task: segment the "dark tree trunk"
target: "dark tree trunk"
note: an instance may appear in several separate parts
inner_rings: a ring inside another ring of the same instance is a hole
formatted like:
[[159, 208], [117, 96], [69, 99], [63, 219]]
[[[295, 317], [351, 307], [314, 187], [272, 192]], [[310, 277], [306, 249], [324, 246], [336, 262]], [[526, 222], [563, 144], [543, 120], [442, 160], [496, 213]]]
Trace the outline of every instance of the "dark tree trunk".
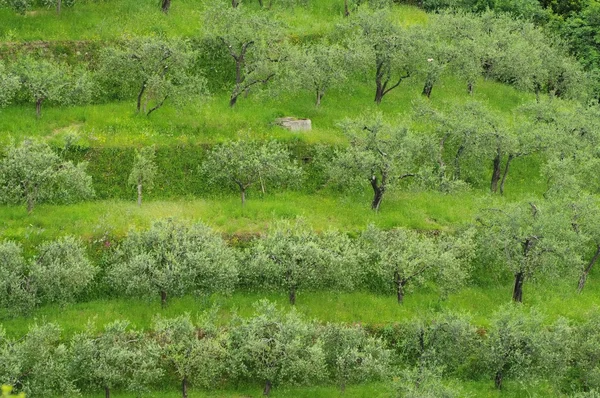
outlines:
[[494, 157], [493, 164], [493, 170], [491, 182], [491, 191], [492, 193], [496, 193], [498, 188], [498, 183], [500, 179], [501, 173], [501, 154], [499, 150], [498, 149], [496, 156]]
[[472, 96], [474, 91], [474, 84], [472, 82], [468, 82], [468, 94]]
[[495, 386], [498, 389], [502, 389], [502, 385], [503, 377], [502, 371], [497, 371], [494, 378]]
[[30, 215], [34, 208], [35, 202], [32, 197], [28, 196], [27, 199], [27, 211]]
[[422, 93], [422, 95], [427, 96], [425, 97], [430, 98], [431, 93], [433, 88], [433, 81], [429, 80], [427, 80], [424, 86]]
[[57, 3], [57, 13], [59, 16], [61, 12], [62, 0], [58, 0]]
[[245, 206], [246, 196], [246, 192], [245, 188], [242, 188], [241, 191], [241, 200], [242, 206]]
[[270, 380], [266, 380], [264, 389], [263, 394], [263, 395], [268, 396], [270, 395], [270, 390], [271, 392], [272, 385]]
[[232, 93], [231, 97], [230, 98], [229, 105], [230, 107], [234, 107], [236, 105], [239, 94]]
[[105, 389], [105, 398], [110, 398], [110, 388], [108, 387], [103, 388]]
[[43, 98], [40, 98], [36, 100], [36, 115], [38, 119], [42, 116], [41, 115], [42, 104], [44, 100]]
[[259, 5], [262, 9], [263, 5], [263, 0], [258, 0]]
[[595, 254], [582, 274], [579, 281], [578, 288], [578, 292], [581, 293], [585, 285], [587, 278], [587, 277], [593, 266], [600, 256], [600, 245], [597, 245], [597, 250]]
[[187, 376], [183, 378], [182, 383], [182, 398], [188, 398], [188, 385]]
[[321, 100], [324, 94], [321, 90], [317, 89], [316, 92], [316, 105], [318, 108], [321, 104]]
[[169, 12], [171, 4], [171, 0], [162, 0], [161, 8], [163, 13], [167, 14]]
[[454, 164], [455, 168], [454, 175], [456, 179], [460, 179], [461, 177], [461, 173], [460, 160], [463, 153], [465, 149], [465, 145], [461, 145], [458, 149], [456, 155], [455, 154]]
[[522, 301], [522, 297], [523, 293], [522, 289], [524, 281], [524, 276], [523, 272], [519, 272], [515, 274], [515, 282], [513, 292], [513, 301], [521, 303]]
[[163, 290], [160, 292], [161, 298], [161, 304], [162, 308], [165, 308], [167, 304], [167, 292]]
[[144, 92], [145, 92], [146, 86], [146, 81], [144, 81], [138, 94], [137, 101], [137, 112], [139, 113], [141, 109], [141, 104]]
[[505, 182], [508, 174], [511, 161], [514, 159], [514, 155], [510, 154], [507, 159], [502, 178], [500, 185], [500, 194], [503, 195], [504, 191]]
[[140, 183], [138, 183], [137, 188], [137, 194], [138, 194], [137, 198], [137, 202], [138, 206], [141, 206], [142, 202], [142, 184]]
[[344, 17], [348, 17], [350, 14], [349, 9], [348, 0], [344, 0]]
[[373, 184], [374, 196], [371, 207], [372, 209], [373, 210], [377, 212], [379, 210], [384, 194], [384, 189]]
[[376, 92], [375, 101], [378, 106], [382, 101], [383, 97], [385, 94], [385, 84], [382, 83], [380, 78], [378, 77], [376, 81]]
[[404, 287], [406, 283], [406, 281], [400, 278], [400, 276], [398, 272], [396, 272], [394, 277], [396, 286], [397, 294], [397, 300], [398, 304], [403, 304], [404, 294]]
[[295, 286], [291, 286], [289, 292], [289, 301], [291, 305], [295, 305], [296, 301], [296, 288]]
[[232, 0], [232, 7], [235, 8], [239, 5], [239, 0]]

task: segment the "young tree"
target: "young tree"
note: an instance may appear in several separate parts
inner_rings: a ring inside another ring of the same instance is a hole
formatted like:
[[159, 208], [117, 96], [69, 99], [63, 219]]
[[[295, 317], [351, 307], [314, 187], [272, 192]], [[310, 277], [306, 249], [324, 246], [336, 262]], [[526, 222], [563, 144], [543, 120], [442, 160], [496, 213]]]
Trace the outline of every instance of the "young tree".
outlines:
[[347, 79], [349, 56], [347, 56], [347, 51], [340, 46], [335, 44], [331, 44], [325, 39], [313, 44], [304, 45], [295, 49], [292, 54], [290, 64], [290, 71], [286, 77], [294, 81], [293, 87], [300, 87], [312, 91], [316, 96], [316, 107], [320, 106], [322, 98], [330, 88], [343, 84]]
[[234, 184], [240, 191], [242, 206], [246, 200], [246, 192], [248, 188], [256, 183], [260, 183], [262, 192], [265, 193], [265, 183], [280, 185], [287, 183], [291, 185], [298, 181], [302, 170], [291, 161], [289, 152], [285, 146], [275, 141], [271, 141], [264, 143], [241, 139], [216, 146], [211, 152], [201, 167], [202, 172], [207, 176], [208, 180], [218, 185], [229, 184]]
[[196, 292], [206, 294], [214, 292], [227, 293], [233, 289], [237, 281], [237, 260], [235, 255], [219, 235], [200, 223], [188, 226], [169, 219], [165, 221], [155, 222], [148, 231], [130, 231], [116, 251], [108, 276], [118, 292], [127, 295], [149, 297], [160, 294], [162, 307], [166, 305], [168, 296], [179, 296]]
[[457, 398], [462, 395], [455, 389], [449, 386], [445, 385], [441, 376], [441, 371], [437, 368], [417, 367], [403, 370], [398, 380], [394, 385], [394, 398]]
[[229, 103], [231, 107], [235, 106], [240, 95], [246, 93], [252, 88], [260, 84], [265, 84], [275, 78], [281, 60], [283, 56], [283, 48], [282, 44], [284, 40], [283, 31], [278, 21], [274, 20], [272, 15], [264, 12], [257, 13], [248, 11], [242, 6], [237, 6], [237, 1], [233, 0], [233, 8], [229, 8], [219, 2], [207, 10], [205, 15], [207, 35], [218, 40], [231, 56], [235, 63], [235, 82], [231, 94]]
[[375, 381], [384, 379], [389, 375], [391, 355], [390, 351], [386, 349], [382, 340], [371, 336], [360, 326], [349, 326], [329, 324], [324, 327], [322, 334], [326, 365], [329, 373], [344, 393], [347, 383], [360, 383], [368, 381]]
[[57, 303], [64, 304], [72, 302], [89, 286], [97, 272], [96, 268], [87, 257], [86, 251], [81, 241], [71, 236], [66, 236], [54, 241], [47, 242], [39, 246], [37, 255], [31, 265], [31, 278], [38, 291], [39, 299], [46, 303]]
[[384, 196], [388, 189], [408, 177], [414, 177], [417, 170], [416, 157], [419, 150], [418, 139], [411, 134], [404, 128], [385, 124], [380, 113], [373, 117], [365, 117], [355, 120], [347, 120], [340, 126], [350, 142], [349, 147], [343, 151], [336, 151], [335, 157], [329, 166], [329, 174], [331, 179], [343, 186], [367, 182], [371, 185], [374, 194], [371, 206], [373, 210], [378, 211]]
[[21, 83], [19, 77], [9, 71], [6, 67], [3, 62], [0, 61], [0, 108], [7, 106], [11, 103], [20, 87]]
[[263, 381], [265, 386], [263, 394], [268, 396], [273, 386], [285, 382], [289, 384], [304, 385], [308, 384], [313, 385], [324, 379], [326, 375], [326, 370], [322, 340], [317, 335], [315, 325], [301, 319], [295, 310], [285, 314], [278, 310], [274, 304], [264, 300], [256, 304], [256, 314], [246, 320], [236, 319], [234, 325], [230, 330], [231, 357], [234, 361], [231, 366], [235, 369], [242, 369], [247, 377], [254, 381]]
[[162, 107], [168, 99], [180, 105], [206, 93], [206, 81], [203, 77], [193, 73], [192, 69], [195, 55], [187, 41], [175, 40], [168, 41], [155, 38], [137, 38], [123, 42], [119, 47], [108, 47], [101, 54], [98, 74], [101, 82], [106, 87], [120, 87], [120, 92], [114, 94], [119, 98], [129, 98], [134, 94], [137, 99], [136, 110], [148, 116]]
[[28, 275], [27, 264], [23, 256], [21, 245], [11, 241], [0, 242], [0, 307], [7, 309], [10, 313], [19, 314], [28, 312], [36, 305], [36, 289], [32, 284]]
[[572, 361], [573, 373], [576, 377], [574, 384], [584, 390], [592, 390], [600, 391], [600, 317], [598, 313], [594, 312], [585, 320], [587, 321], [578, 327], [574, 336], [574, 347]]
[[365, 274], [365, 285], [377, 290], [387, 292], [393, 287], [397, 297], [398, 304], [402, 304], [407, 288], [416, 285], [420, 285], [429, 280], [440, 278], [444, 280], [443, 288], [448, 291], [455, 290], [463, 285], [468, 278], [470, 269], [469, 261], [473, 250], [472, 234], [450, 238], [444, 243], [441, 238], [435, 238], [409, 230], [401, 229], [382, 231], [370, 226], [362, 235], [358, 243], [362, 251], [363, 262], [368, 269]]
[[190, 382], [202, 388], [211, 388], [223, 376], [228, 353], [225, 338], [225, 334], [220, 332], [205, 315], [199, 331], [187, 315], [171, 319], [155, 318], [153, 330], [157, 341], [161, 348], [162, 357], [171, 371], [176, 374], [182, 384], [182, 398], [188, 398], [188, 387]]
[[481, 224], [479, 237], [482, 243], [482, 248], [500, 261], [514, 276], [514, 285], [512, 297], [515, 302], [522, 302], [524, 282], [541, 274], [550, 275], [558, 275], [563, 269], [561, 261], [569, 251], [571, 236], [574, 232], [571, 228], [567, 211], [547, 211], [541, 203], [523, 202], [508, 206], [503, 209], [487, 209], [477, 219]]
[[0, 159], [0, 202], [12, 204], [26, 204], [28, 213], [32, 212], [36, 204], [45, 202], [56, 203], [72, 203], [93, 197], [94, 193], [91, 177], [85, 173], [86, 163], [80, 163], [76, 166], [69, 162], [61, 161], [60, 157], [46, 144], [26, 140], [22, 142], [20, 146], [9, 145], [6, 149], [4, 158]]
[[158, 367], [159, 351], [157, 346], [141, 332], [129, 328], [129, 321], [115, 321], [105, 326], [104, 331], [96, 336], [90, 324], [85, 331], [74, 335], [71, 341], [71, 353], [70, 374], [74, 375], [82, 387], [89, 389], [102, 388], [105, 393], [105, 398], [110, 398], [111, 391], [118, 388], [139, 392], [143, 391], [147, 385], [162, 376], [162, 369]]
[[416, 71], [416, 65], [417, 59], [415, 41], [409, 30], [399, 27], [393, 18], [389, 9], [385, 8], [374, 10], [363, 7], [348, 22], [347, 26], [349, 37], [348, 46], [350, 50], [360, 55], [370, 73], [374, 72], [376, 85], [375, 102], [380, 104], [384, 96], [396, 88], [406, 79], [412, 76]]
[[285, 291], [288, 295], [290, 304], [295, 305], [297, 292], [305, 289], [309, 290], [321, 288], [352, 287], [354, 280], [348, 259], [352, 254], [348, 238], [339, 233], [329, 232], [326, 237], [319, 236], [306, 225], [301, 218], [294, 223], [280, 221], [271, 228], [266, 236], [256, 240], [254, 244], [248, 252], [246, 266], [241, 269], [241, 279], [250, 285]]
[[137, 203], [140, 207], [142, 203], [142, 189], [144, 188], [148, 190], [152, 189], [157, 170], [157, 167], [155, 161], [155, 149], [153, 145], [149, 147], [145, 147], [140, 150], [136, 150], [134, 165], [128, 180], [129, 185], [134, 185], [137, 189]]

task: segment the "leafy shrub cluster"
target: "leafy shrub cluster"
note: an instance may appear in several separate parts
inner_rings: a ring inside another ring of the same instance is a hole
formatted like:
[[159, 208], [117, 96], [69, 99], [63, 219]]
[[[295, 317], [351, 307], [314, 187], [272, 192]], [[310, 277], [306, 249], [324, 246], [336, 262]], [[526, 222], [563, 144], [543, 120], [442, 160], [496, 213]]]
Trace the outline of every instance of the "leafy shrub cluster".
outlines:
[[62, 338], [60, 328], [54, 324], [33, 325], [23, 338], [16, 340], [9, 337], [0, 328], [0, 380], [31, 397], [49, 396], [59, 390], [62, 396], [76, 396], [83, 392], [103, 391], [108, 398], [113, 391], [129, 390], [141, 395], [152, 387], [180, 385], [183, 398], [187, 397], [189, 387], [216, 389], [239, 383], [264, 386], [264, 395], [281, 386], [335, 384], [343, 391], [347, 385], [372, 381], [387, 381], [392, 386], [390, 397], [439, 396], [461, 396], [459, 391], [449, 386], [444, 380], [451, 379], [476, 380], [487, 379], [500, 389], [505, 379], [523, 382], [549, 376], [555, 388], [567, 392], [594, 391], [600, 388], [599, 367], [597, 360], [600, 316], [594, 313], [584, 324], [573, 325], [561, 318], [550, 324], [540, 313], [513, 305], [503, 307], [493, 316], [489, 329], [478, 328], [467, 315], [442, 313], [425, 320], [413, 320], [368, 331], [359, 325], [321, 324], [304, 320], [296, 311], [283, 312], [266, 300], [255, 304], [256, 313], [247, 319], [235, 316], [224, 324], [216, 322], [216, 309], [202, 314], [195, 323], [188, 315], [170, 319], [156, 316], [151, 329], [145, 332], [131, 327], [127, 321], [114, 321], [98, 332], [92, 324], [69, 340]]

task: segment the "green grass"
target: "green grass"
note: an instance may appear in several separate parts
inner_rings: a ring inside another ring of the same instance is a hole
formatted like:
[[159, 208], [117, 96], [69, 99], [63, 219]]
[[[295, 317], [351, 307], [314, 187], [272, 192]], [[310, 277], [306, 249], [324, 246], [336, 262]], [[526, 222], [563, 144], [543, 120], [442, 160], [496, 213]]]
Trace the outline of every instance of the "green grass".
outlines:
[[[505, 281], [483, 286], [467, 287], [443, 300], [433, 288], [419, 288], [407, 294], [404, 304], [398, 305], [393, 294], [383, 295], [364, 292], [341, 293], [321, 291], [311, 292], [298, 292], [296, 309], [307, 318], [325, 322], [357, 323], [378, 326], [430, 317], [441, 311], [446, 310], [470, 314], [475, 324], [484, 328], [489, 327], [491, 317], [500, 307], [511, 302], [511, 282], [508, 277]], [[166, 308], [161, 308], [158, 293], [156, 300], [120, 299], [109, 299], [95, 300], [65, 306], [49, 305], [36, 309], [31, 316], [11, 318], [4, 315], [0, 318], [0, 322], [10, 336], [23, 336], [34, 322], [53, 322], [62, 326], [65, 338], [85, 329], [88, 319], [98, 330], [108, 323], [118, 319], [128, 319], [135, 327], [146, 329], [151, 327], [153, 318], [158, 314], [168, 317], [189, 313], [194, 316], [218, 304], [221, 322], [226, 322], [234, 311], [242, 316], [251, 316], [254, 311], [253, 304], [263, 298], [276, 302], [281, 308], [290, 309], [286, 294], [262, 292], [237, 291], [230, 297], [219, 296], [197, 298], [193, 297], [171, 298]], [[598, 272], [594, 272], [584, 292], [580, 295], [576, 291], [576, 277], [562, 281], [527, 282], [524, 287], [524, 306], [536, 308], [546, 315], [549, 323], [562, 316], [576, 323], [584, 322], [591, 312], [597, 312], [600, 301], [600, 283], [598, 279]]]
[[[331, 91], [324, 98], [320, 108], [315, 107], [313, 95], [307, 92], [275, 94], [270, 92], [253, 93], [247, 98], [241, 98], [235, 108], [228, 107], [228, 92], [218, 93], [205, 102], [189, 104], [180, 109], [167, 105], [149, 117], [136, 114], [134, 101], [128, 102], [66, 107], [44, 106], [41, 119], [36, 119], [34, 106], [14, 106], [0, 110], [0, 143], [31, 137], [39, 137], [62, 147], [66, 136], [77, 137], [76, 142], [81, 145], [96, 147], [112, 147], [135, 146], [150, 144], [168, 145], [187, 144], [212, 144], [240, 136], [268, 139], [299, 140], [310, 143], [340, 144], [346, 141], [337, 125], [342, 119], [355, 117], [366, 112], [381, 111], [388, 120], [407, 124], [413, 101], [421, 98], [422, 79], [412, 78], [386, 96], [379, 108], [373, 103], [373, 82], [348, 82], [346, 88]], [[508, 117], [519, 105], [534, 100], [534, 96], [495, 82], [482, 80], [471, 98], [464, 89], [464, 83], [451, 77], [445, 77], [434, 89], [431, 100], [434, 106], [442, 109], [472, 100], [482, 101], [492, 109]], [[292, 133], [272, 124], [275, 119], [284, 116], [292, 116], [312, 119], [313, 130], [309, 132]]]

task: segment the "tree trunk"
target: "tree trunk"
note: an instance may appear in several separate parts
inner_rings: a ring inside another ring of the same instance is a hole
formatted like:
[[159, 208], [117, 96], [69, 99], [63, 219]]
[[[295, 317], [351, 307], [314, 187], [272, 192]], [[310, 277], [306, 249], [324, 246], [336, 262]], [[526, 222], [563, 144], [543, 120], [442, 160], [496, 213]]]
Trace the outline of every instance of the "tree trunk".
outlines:
[[167, 303], [167, 292], [163, 290], [162, 289], [160, 293], [161, 295], [161, 307], [164, 308], [166, 307]]
[[35, 202], [32, 197], [28, 196], [27, 199], [27, 211], [30, 215], [34, 208]]
[[316, 95], [316, 105], [318, 108], [321, 104], [321, 100], [324, 94], [319, 90], [317, 88]]
[[146, 88], [146, 81], [144, 81], [138, 94], [137, 101], [137, 112], [139, 113], [141, 109], [141, 106], [142, 98]]
[[36, 115], [38, 119], [41, 117], [41, 112], [42, 104], [44, 100], [43, 98], [40, 98], [36, 100]]
[[455, 168], [454, 172], [454, 176], [457, 180], [461, 178], [461, 173], [460, 160], [463, 153], [465, 149], [465, 145], [461, 145], [458, 149], [456, 155], [455, 154], [454, 164]]
[[141, 206], [142, 202], [142, 184], [140, 183], [138, 183], [137, 188], [137, 202], [138, 206]]
[[468, 94], [472, 96], [474, 91], [474, 86], [473, 82], [468, 82]]
[[344, 0], [344, 17], [348, 17], [350, 15], [349, 8], [348, 0]]
[[343, 395], [345, 392], [346, 388], [346, 384], [345, 380], [343, 380], [340, 385], [340, 391]]
[[522, 301], [522, 293], [523, 295], [522, 289], [524, 281], [524, 276], [523, 272], [519, 272], [515, 274], [515, 282], [513, 292], [513, 301], [521, 303]]
[[171, 0], [162, 0], [162, 7], [161, 5], [162, 11], [166, 14], [168, 14], [169, 10], [170, 10]]
[[185, 376], [182, 381], [182, 398], [188, 398], [188, 385], [187, 376]]
[[263, 394], [263, 395], [268, 396], [270, 395], [270, 390], [271, 392], [272, 385], [270, 380], [266, 380], [264, 389]]
[[110, 398], [110, 389], [109, 387], [105, 387], [105, 398]]
[[237, 0], [232, 0], [232, 7], [235, 8], [239, 5], [239, 1]]
[[372, 203], [371, 208], [377, 212], [378, 211], [384, 195], [385, 191], [385, 185], [381, 184], [382, 185], [378, 185], [377, 178], [373, 175], [370, 181], [372, 188], [374, 192], [374, 197]]
[[504, 191], [504, 187], [506, 179], [508, 174], [511, 161], [514, 159], [514, 155], [512, 154], [511, 153], [508, 157], [505, 167], [504, 171], [500, 185], [500, 194], [503, 195]]
[[242, 206], [245, 206], [246, 196], [246, 192], [245, 188], [242, 188], [241, 191], [241, 200]]
[[382, 84], [380, 79], [377, 79], [376, 84], [376, 92], [375, 101], [378, 106], [381, 102], [384, 95], [384, 87]]
[[263, 5], [263, 0], [258, 0], [259, 5], [262, 9]]
[[433, 88], [433, 82], [429, 80], [427, 80], [424, 86], [422, 93], [422, 95], [427, 96], [425, 97], [430, 98], [431, 93]]
[[501, 155], [499, 149], [493, 161], [493, 170], [491, 182], [491, 192], [496, 194], [498, 186], [498, 183], [500, 179], [501, 171], [500, 164], [501, 166]]
[[235, 94], [233, 92], [230, 98], [229, 105], [230, 107], [234, 107], [236, 105], [239, 94]]
[[404, 294], [404, 287], [406, 283], [406, 281], [402, 280], [398, 272], [396, 272], [394, 277], [396, 286], [397, 294], [397, 300], [398, 304], [403, 304]]
[[581, 293], [585, 285], [587, 278], [587, 277], [593, 266], [600, 256], [600, 245], [597, 245], [597, 250], [595, 254], [582, 274], [579, 281], [578, 288], [578, 292]]
[[61, 11], [62, 0], [58, 0], [57, 3], [57, 14], [60, 15]]
[[494, 378], [495, 383], [495, 387], [498, 389], [502, 389], [502, 385], [503, 377], [502, 371], [497, 371], [495, 375], [495, 380]]
[[296, 301], [296, 288], [295, 286], [291, 286], [289, 292], [289, 301], [291, 305], [295, 305]]

